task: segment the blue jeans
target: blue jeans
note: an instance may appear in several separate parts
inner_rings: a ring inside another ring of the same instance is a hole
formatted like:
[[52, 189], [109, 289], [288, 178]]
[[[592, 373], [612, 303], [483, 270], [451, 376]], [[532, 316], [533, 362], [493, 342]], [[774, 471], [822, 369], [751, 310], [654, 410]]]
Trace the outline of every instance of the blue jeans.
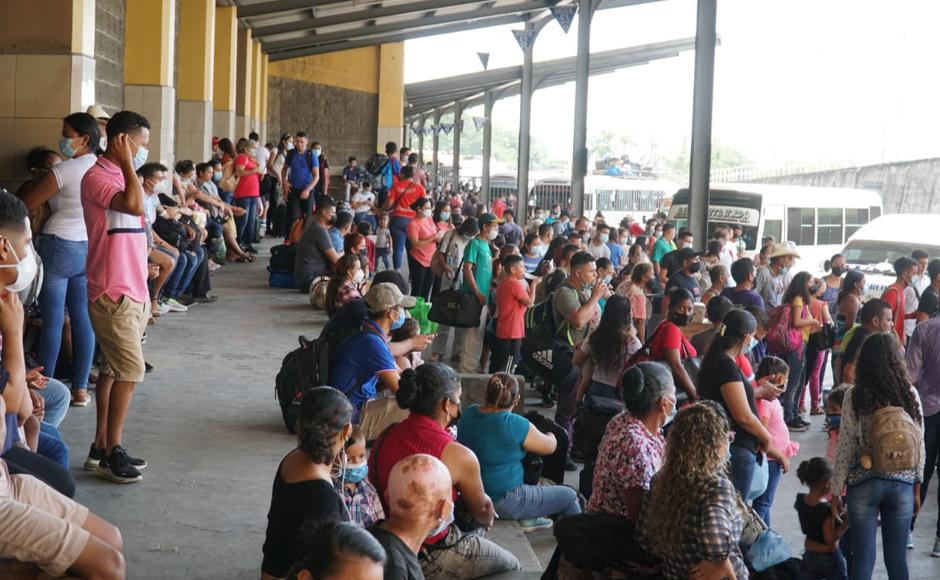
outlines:
[[801, 566], [800, 577], [803, 580], [847, 580], [848, 576], [846, 561], [841, 551], [837, 550], [831, 553], [823, 553], [806, 550], [803, 555]]
[[393, 261], [394, 269], [400, 271], [405, 253], [407, 238], [407, 227], [411, 219], [401, 216], [392, 216], [390, 220], [389, 227], [393, 243]]
[[802, 375], [806, 357], [806, 349], [805, 344], [798, 349], [781, 356], [790, 367], [786, 389], [781, 401], [784, 411], [784, 419], [787, 422], [799, 417], [799, 402], [796, 397], [801, 391]]
[[621, 394], [616, 387], [592, 379], [588, 387], [586, 394], [588, 395], [613, 399], [622, 400]]
[[69, 388], [62, 382], [50, 377], [46, 387], [39, 392], [44, 400], [44, 406], [45, 412], [43, 423], [47, 423], [54, 427], [58, 427], [64, 419], [68, 411], [71, 400], [71, 394]]
[[245, 214], [240, 217], [236, 218], [237, 238], [238, 243], [243, 249], [253, 246], [258, 209], [260, 202], [260, 197], [248, 197], [235, 199], [235, 205], [245, 209]]
[[744, 499], [750, 490], [752, 484], [756, 463], [757, 456], [755, 452], [743, 447], [736, 445], [730, 445], [731, 463], [731, 468], [730, 479], [735, 488]]
[[54, 376], [60, 350], [66, 305], [69, 311], [73, 349], [72, 388], [86, 389], [94, 351], [95, 338], [88, 314], [87, 278], [85, 269], [88, 241], [77, 242], [66, 240], [50, 235], [40, 235], [36, 243], [37, 251], [43, 263], [44, 278], [39, 297], [39, 305], [42, 312], [42, 334], [39, 347], [39, 362], [47, 376]]
[[768, 485], [766, 491], [759, 497], [755, 499], [752, 506], [768, 527], [771, 527], [771, 508], [774, 500], [775, 492], [782, 474], [782, 465], [776, 461], [765, 459], [769, 461], [768, 468], [769, 477], [768, 478]]
[[375, 217], [367, 212], [359, 212], [354, 215], [354, 219], [355, 223], [366, 222], [370, 224], [372, 229], [373, 234], [377, 228], [377, 222]]
[[176, 298], [183, 294], [192, 282], [197, 269], [201, 262], [205, 257], [205, 251], [202, 247], [198, 247], [195, 252], [188, 250], [180, 252], [175, 268], [168, 279], [164, 289], [164, 294], [169, 298]]
[[847, 489], [849, 527], [852, 531], [852, 549], [853, 557], [851, 580], [866, 580], [871, 578], [875, 563], [876, 539], [879, 514], [881, 524], [884, 562], [890, 580], [906, 580], [908, 576], [907, 551], [906, 547], [914, 506], [913, 485], [898, 481], [872, 478]]
[[68, 447], [64, 442], [60, 433], [55, 427], [45, 422], [41, 422], [37, 448], [38, 454], [57, 463], [67, 470], [69, 469], [69, 460]]
[[508, 492], [495, 502], [495, 509], [500, 518], [517, 520], [559, 515], [560, 516], [577, 514], [581, 513], [576, 490], [562, 485], [538, 486], [520, 484]]

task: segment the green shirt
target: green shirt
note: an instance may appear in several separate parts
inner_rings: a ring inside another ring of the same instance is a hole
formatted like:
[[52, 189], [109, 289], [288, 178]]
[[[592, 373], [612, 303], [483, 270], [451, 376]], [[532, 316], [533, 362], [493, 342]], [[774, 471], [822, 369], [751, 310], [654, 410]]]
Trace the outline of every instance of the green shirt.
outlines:
[[653, 247], [651, 258], [651, 261], [658, 264], [666, 254], [677, 249], [676, 245], [673, 241], [669, 241], [661, 237], [656, 242]]
[[[489, 296], [492, 278], [492, 255], [490, 249], [489, 243], [480, 239], [479, 237], [474, 237], [467, 245], [464, 251], [463, 259], [466, 263], [473, 264], [472, 270], [477, 287], [481, 294], [485, 297]], [[462, 292], [472, 293], [472, 289], [465, 279], [461, 288]]]

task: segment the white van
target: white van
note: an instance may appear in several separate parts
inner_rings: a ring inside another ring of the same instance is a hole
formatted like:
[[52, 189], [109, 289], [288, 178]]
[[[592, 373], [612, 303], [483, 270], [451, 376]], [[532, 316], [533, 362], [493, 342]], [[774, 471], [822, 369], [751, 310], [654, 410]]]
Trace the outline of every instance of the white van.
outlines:
[[851, 236], [840, 253], [845, 257], [848, 268], [861, 270], [866, 273], [867, 296], [879, 297], [887, 286], [893, 283], [896, 276], [892, 265], [895, 260], [903, 256], [910, 257], [914, 249], [922, 249], [932, 258], [940, 258], [940, 214], [889, 214], [880, 217], [863, 226]]

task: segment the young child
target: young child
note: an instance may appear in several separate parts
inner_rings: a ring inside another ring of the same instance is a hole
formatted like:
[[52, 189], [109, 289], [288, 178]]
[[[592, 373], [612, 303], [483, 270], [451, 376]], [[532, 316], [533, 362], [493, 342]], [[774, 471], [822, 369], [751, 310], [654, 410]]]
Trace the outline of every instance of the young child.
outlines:
[[830, 461], [834, 461], [835, 453], [837, 447], [840, 431], [842, 407], [846, 390], [845, 386], [840, 386], [830, 391], [826, 401], [826, 416], [825, 427], [828, 433], [828, 442], [826, 456]]
[[490, 373], [506, 371], [506, 366], [510, 357], [518, 361], [521, 342], [525, 335], [524, 316], [528, 307], [534, 304], [536, 291], [540, 278], [535, 278], [530, 285], [525, 282], [526, 273], [523, 257], [517, 253], [510, 253], [502, 258], [502, 268], [505, 274], [498, 286], [495, 294], [498, 314], [496, 323], [495, 338], [489, 369]]
[[366, 455], [365, 437], [357, 425], [354, 429], [345, 444], [346, 462], [345, 467], [341, 466], [338, 474], [334, 476], [334, 486], [342, 497], [350, 515], [351, 521], [357, 525], [366, 528], [385, 517], [382, 505], [376, 489], [368, 480], [368, 465]]
[[376, 265], [378, 264], [378, 260], [381, 259], [384, 265], [385, 269], [390, 269], [390, 265], [389, 254], [391, 246], [391, 237], [389, 227], [389, 217], [387, 213], [383, 213], [378, 216], [378, 227], [376, 231], [375, 247]]
[[[412, 318], [407, 318], [400, 328], [393, 330], [390, 338], [392, 342], [400, 342], [412, 339], [418, 336], [420, 332], [419, 322]], [[411, 368], [416, 368], [424, 363], [419, 352], [414, 351], [395, 358], [396, 363], [401, 371]]]
[[366, 255], [369, 266], [370, 278], [374, 276], [375, 271], [376, 255], [375, 241], [373, 240], [372, 231], [372, 225], [367, 221], [359, 222], [357, 227], [360, 234], [365, 238], [366, 250]]
[[798, 493], [794, 507], [798, 513], [801, 528], [806, 537], [802, 562], [803, 577], [812, 580], [843, 580], [848, 578], [846, 559], [839, 547], [839, 540], [849, 526], [847, 520], [844, 516], [837, 519], [831, 512], [831, 505], [826, 499], [831, 492], [831, 481], [833, 474], [832, 464], [827, 458], [816, 457], [801, 463], [797, 470], [797, 475], [802, 484], [809, 486], [809, 494]]
[[[779, 399], [769, 400], [761, 399], [756, 402], [759, 418], [771, 436], [772, 445], [768, 450], [767, 457], [769, 470], [768, 485], [765, 493], [752, 502], [754, 508], [768, 526], [770, 526], [770, 515], [776, 489], [782, 474], [790, 470], [789, 460], [799, 451], [799, 443], [790, 441], [789, 431], [784, 421], [783, 409]], [[758, 382], [765, 378], [768, 384], [776, 386], [781, 395], [785, 389], [789, 368], [786, 362], [777, 357], [769, 356], [763, 358], [758, 366], [755, 377]]]

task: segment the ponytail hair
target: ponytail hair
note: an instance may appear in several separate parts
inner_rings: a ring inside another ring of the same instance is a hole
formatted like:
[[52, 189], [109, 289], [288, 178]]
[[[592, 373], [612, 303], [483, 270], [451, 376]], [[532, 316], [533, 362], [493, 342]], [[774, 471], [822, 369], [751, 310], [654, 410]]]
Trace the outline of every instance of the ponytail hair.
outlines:
[[494, 406], [499, 409], [507, 409], [513, 406], [514, 401], [519, 394], [519, 388], [517, 380], [509, 373], [499, 372], [492, 375], [487, 385], [485, 397], [486, 404]]
[[399, 382], [399, 388], [395, 395], [399, 407], [421, 415], [433, 418], [442, 401], [453, 396], [459, 387], [459, 378], [452, 368], [440, 363], [426, 363], [414, 369], [407, 369], [402, 372]]
[[829, 479], [833, 476], [833, 467], [830, 461], [824, 457], [815, 457], [801, 462], [796, 471], [797, 477], [802, 484], [812, 487]]

